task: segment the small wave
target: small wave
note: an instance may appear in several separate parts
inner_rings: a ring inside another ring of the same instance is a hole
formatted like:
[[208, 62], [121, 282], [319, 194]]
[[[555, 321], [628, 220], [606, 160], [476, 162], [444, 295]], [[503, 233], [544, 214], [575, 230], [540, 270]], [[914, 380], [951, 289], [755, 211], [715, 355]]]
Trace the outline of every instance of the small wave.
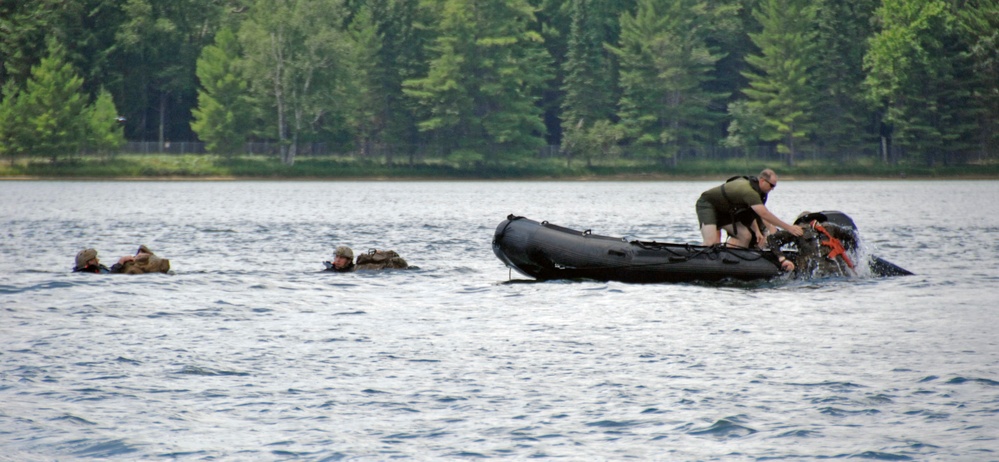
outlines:
[[184, 452], [173, 452], [167, 453], [157, 454], [157, 457], [164, 458], [177, 459], [192, 456], [204, 455], [208, 454], [207, 451], [186, 451]]
[[99, 442], [74, 452], [73, 455], [97, 458], [108, 458], [136, 452], [139, 450], [123, 440], [118, 439]]
[[981, 378], [974, 378], [956, 377], [951, 379], [946, 382], [948, 384], [956, 384], [975, 383], [990, 386], [999, 386], [999, 381], [989, 379]]
[[784, 438], [788, 437], [795, 438], [805, 438], [819, 435], [819, 433], [815, 431], [811, 430], [797, 429], [799, 430], [791, 430], [777, 435], [778, 438]]
[[739, 424], [735, 420], [725, 419], [720, 419], [708, 427], [693, 429], [687, 432], [689, 435], [704, 436], [709, 436], [720, 439], [735, 438], [741, 438], [758, 432], [758, 431], [747, 426]]
[[0, 285], [0, 294], [17, 294], [36, 291], [43, 291], [53, 289], [58, 289], [72, 287], [79, 284], [76, 282], [52, 281], [23, 287], [19, 287], [10, 285]]
[[615, 428], [630, 427], [639, 425], [641, 423], [637, 421], [624, 421], [604, 420], [600, 420], [602, 421], [591, 422], [584, 425], [589, 426], [596, 427]]
[[928, 420], [941, 420], [949, 418], [951, 414], [937, 412], [926, 410], [915, 410], [911, 411], [904, 412], [905, 415], [912, 416], [920, 416], [924, 417]]
[[63, 421], [75, 424], [86, 425], [96, 425], [96, 423], [87, 420], [77, 416], [66, 414], [66, 415], [49, 419], [53, 421]]
[[788, 385], [794, 386], [815, 387], [828, 387], [836, 389], [847, 388], [864, 388], [864, 386], [850, 382], [826, 381], [825, 382], [811, 383], [789, 383]]
[[244, 372], [230, 371], [214, 369], [205, 367], [193, 366], [188, 365], [183, 367], [178, 373], [188, 375], [211, 376], [248, 376], [251, 374]]
[[866, 451], [864, 452], [847, 456], [849, 458], [869, 459], [876, 460], [913, 460], [911, 457], [903, 455], [874, 451]]
[[835, 416], [858, 415], [871, 415], [880, 413], [881, 411], [874, 409], [848, 410], [840, 408], [832, 407], [825, 407], [819, 409], [820, 413]]

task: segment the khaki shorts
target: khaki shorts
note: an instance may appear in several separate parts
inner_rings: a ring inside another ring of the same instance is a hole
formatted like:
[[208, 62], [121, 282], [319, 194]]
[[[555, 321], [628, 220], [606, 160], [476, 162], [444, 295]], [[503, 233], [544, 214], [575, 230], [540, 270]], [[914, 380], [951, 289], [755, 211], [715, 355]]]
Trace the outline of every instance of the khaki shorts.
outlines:
[[695, 205], [697, 215], [700, 226], [709, 225], [715, 225], [719, 228], [732, 224], [731, 216], [728, 212], [719, 213], [709, 201], [702, 196], [697, 201]]

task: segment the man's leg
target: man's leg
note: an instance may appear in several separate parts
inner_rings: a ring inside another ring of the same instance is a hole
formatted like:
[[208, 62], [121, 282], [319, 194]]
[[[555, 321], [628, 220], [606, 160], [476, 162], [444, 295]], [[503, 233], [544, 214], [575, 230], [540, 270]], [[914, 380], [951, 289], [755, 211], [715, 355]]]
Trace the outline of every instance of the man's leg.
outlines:
[[730, 225], [723, 227], [728, 234], [728, 238], [726, 242], [726, 246], [730, 247], [749, 248], [752, 243], [753, 237], [754, 236], [752, 231], [742, 223], [737, 223]]
[[700, 230], [702, 235], [702, 241], [704, 246], [709, 246], [717, 244], [721, 242], [721, 232], [715, 224], [701, 224]]

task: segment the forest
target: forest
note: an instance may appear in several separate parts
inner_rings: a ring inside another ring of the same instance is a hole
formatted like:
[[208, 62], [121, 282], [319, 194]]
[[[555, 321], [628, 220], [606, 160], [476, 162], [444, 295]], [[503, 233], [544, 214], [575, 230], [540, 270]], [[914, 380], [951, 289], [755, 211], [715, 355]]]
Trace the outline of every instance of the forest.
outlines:
[[806, 155], [836, 163], [863, 157], [887, 164], [908, 163], [926, 166], [992, 164], [999, 158], [999, 0], [74, 0], [15, 0], [0, 2], [0, 154], [5, 158], [44, 157], [55, 163], [82, 153], [114, 154], [128, 141], [202, 141], [210, 153], [229, 158], [247, 153], [248, 142], [270, 142], [284, 165], [319, 145], [328, 152], [381, 158], [390, 164], [436, 157], [462, 166], [528, 162], [553, 149], [566, 162], [590, 163], [620, 157], [644, 159], [666, 167], [707, 156], [776, 153], [790, 166]]

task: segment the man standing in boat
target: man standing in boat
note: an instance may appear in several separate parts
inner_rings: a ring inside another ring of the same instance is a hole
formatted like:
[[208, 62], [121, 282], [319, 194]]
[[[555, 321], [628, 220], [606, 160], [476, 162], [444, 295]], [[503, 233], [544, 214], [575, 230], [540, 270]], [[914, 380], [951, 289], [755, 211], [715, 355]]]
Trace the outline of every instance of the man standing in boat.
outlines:
[[727, 246], [747, 248], [752, 246], [761, 247], [765, 244], [764, 230], [773, 227], [780, 227], [795, 236], [800, 236], [804, 233], [801, 227], [783, 222], [765, 207], [768, 194], [776, 188], [778, 179], [776, 173], [770, 169], [763, 169], [758, 177], [746, 176], [733, 177], [721, 185], [703, 192], [695, 204], [704, 245], [715, 245], [721, 243], [721, 230], [725, 230], [728, 236]]

